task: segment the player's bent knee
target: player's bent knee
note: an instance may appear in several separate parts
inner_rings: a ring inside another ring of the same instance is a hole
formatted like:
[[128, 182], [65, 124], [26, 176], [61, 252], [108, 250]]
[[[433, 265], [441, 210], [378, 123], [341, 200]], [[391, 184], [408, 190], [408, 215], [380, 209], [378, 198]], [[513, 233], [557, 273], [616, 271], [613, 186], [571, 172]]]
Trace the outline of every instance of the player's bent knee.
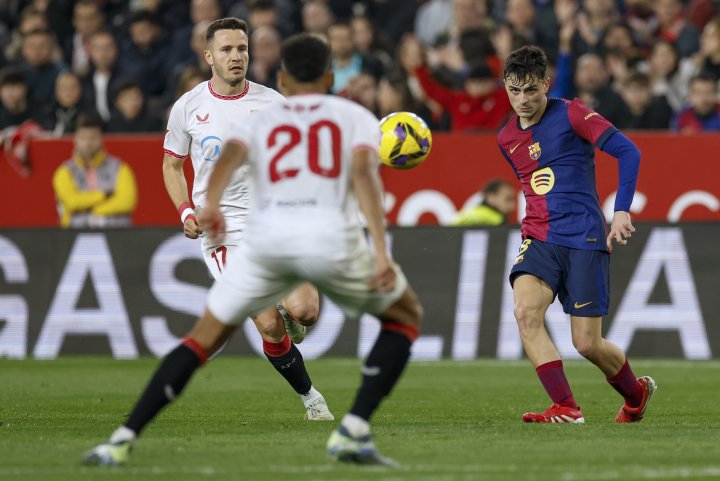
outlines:
[[589, 359], [593, 358], [596, 352], [597, 344], [592, 338], [583, 338], [581, 339], [573, 339], [573, 344], [576, 350], [579, 354], [585, 358]]
[[523, 305], [517, 305], [514, 310], [514, 314], [519, 328], [521, 332], [528, 330], [533, 330], [542, 327], [544, 320], [544, 316], [539, 309]]
[[288, 313], [299, 323], [305, 326], [312, 326], [317, 322], [319, 315], [319, 306], [315, 303], [303, 303], [293, 304], [289, 306], [283, 305]]
[[310, 326], [315, 324], [319, 317], [319, 294], [316, 288], [310, 284], [305, 283], [300, 285], [297, 289], [281, 301], [281, 305], [293, 318], [297, 322], [305, 326]]
[[258, 331], [263, 339], [272, 342], [280, 342], [286, 334], [285, 326], [276, 310], [274, 308], [262, 312], [255, 316], [253, 320]]

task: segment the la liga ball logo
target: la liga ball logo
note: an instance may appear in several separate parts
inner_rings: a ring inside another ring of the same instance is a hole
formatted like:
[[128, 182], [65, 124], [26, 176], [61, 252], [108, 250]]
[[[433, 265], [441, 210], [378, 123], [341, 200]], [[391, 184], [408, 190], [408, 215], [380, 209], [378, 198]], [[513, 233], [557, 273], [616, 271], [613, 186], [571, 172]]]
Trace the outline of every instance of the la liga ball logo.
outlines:
[[397, 169], [409, 169], [420, 165], [427, 157], [431, 149], [432, 141], [431, 132], [424, 120], [412, 112], [396, 112], [385, 117], [379, 122], [382, 135], [379, 150], [380, 161], [384, 164]]

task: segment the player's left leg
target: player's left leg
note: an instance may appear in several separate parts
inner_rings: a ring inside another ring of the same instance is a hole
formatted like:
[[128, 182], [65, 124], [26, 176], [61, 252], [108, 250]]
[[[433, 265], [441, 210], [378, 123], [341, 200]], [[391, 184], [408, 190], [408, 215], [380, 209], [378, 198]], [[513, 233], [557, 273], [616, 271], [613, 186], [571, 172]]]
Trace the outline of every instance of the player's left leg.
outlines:
[[602, 318], [598, 317], [585, 317], [571, 316], [571, 320], [573, 343], [579, 353], [594, 364], [605, 374], [607, 381], [624, 399], [624, 403], [616, 416], [616, 422], [636, 422], [642, 419], [649, 400], [656, 388], [655, 380], [648, 376], [636, 378], [624, 353], [618, 346], [603, 338], [601, 334]]
[[134, 407], [126, 423], [115, 430], [107, 442], [97, 446], [82, 457], [83, 465], [121, 465], [126, 462], [138, 436], [147, 424], [166, 406], [178, 397], [196, 370], [206, 363], [207, 359], [221, 347], [230, 337], [237, 326], [223, 324], [207, 309], [180, 344], [165, 357]]
[[409, 286], [403, 272], [396, 266], [396, 282], [392, 291], [386, 293], [372, 292], [363, 276], [372, 269], [356, 267], [363, 263], [352, 262], [359, 272], [350, 267], [344, 277], [335, 279], [321, 288], [339, 305], [352, 310], [363, 309], [376, 314], [381, 323], [381, 330], [362, 368], [362, 382], [350, 412], [344, 416], [339, 428], [332, 433], [327, 443], [327, 451], [330, 457], [338, 461], [367, 464], [396, 465], [394, 461], [380, 455], [372, 440], [370, 420], [384, 398], [388, 396], [400, 378], [410, 357], [411, 345], [418, 336], [423, 310], [417, 296]]
[[568, 257], [570, 266], [565, 284], [567, 291], [561, 300], [565, 311], [571, 315], [571, 323], [573, 343], [579, 353], [598, 367], [605, 375], [607, 380], [615, 390], [623, 396], [626, 401], [615, 419], [619, 422], [639, 421], [642, 417], [650, 397], [655, 389], [655, 382], [649, 377], [636, 378], [623, 351], [617, 346], [602, 337], [602, 316], [606, 315], [609, 302], [609, 254], [603, 251], [570, 250]]
[[[294, 344], [300, 344], [305, 337], [307, 326], [315, 325], [319, 316], [319, 295], [317, 289], [309, 283], [303, 283], [278, 303], [277, 310], [282, 318], [286, 332]], [[311, 385], [309, 390], [300, 392], [296, 390], [303, 401], [306, 410], [305, 419], [313, 421], [323, 421], [334, 420], [334, 416], [330, 411], [322, 394]], [[295, 348], [299, 359], [302, 365], [302, 354]], [[309, 375], [307, 376], [309, 382]]]
[[328, 421], [334, 419], [323, 396], [313, 385], [302, 356], [292, 339], [281, 314], [280, 307], [284, 311], [298, 316], [298, 321], [292, 320], [293, 325], [303, 328], [298, 322], [303, 322], [309, 324], [316, 322], [319, 311], [319, 297], [315, 288], [308, 284], [302, 284], [284, 298], [280, 305], [263, 311], [253, 318], [256, 326], [263, 339], [263, 350], [267, 358], [280, 375], [282, 375], [300, 397], [305, 407], [305, 419], [313, 421]]

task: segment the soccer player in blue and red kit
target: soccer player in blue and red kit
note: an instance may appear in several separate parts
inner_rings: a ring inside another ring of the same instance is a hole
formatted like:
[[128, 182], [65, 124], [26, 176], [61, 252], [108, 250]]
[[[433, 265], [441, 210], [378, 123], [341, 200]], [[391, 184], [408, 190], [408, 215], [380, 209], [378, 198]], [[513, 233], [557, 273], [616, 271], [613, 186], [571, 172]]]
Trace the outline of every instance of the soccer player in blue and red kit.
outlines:
[[[601, 330], [602, 316], [607, 315], [609, 300], [609, 263], [614, 241], [624, 246], [635, 230], [629, 216], [639, 168], [640, 153], [636, 146], [609, 122], [577, 99], [572, 101], [548, 97], [547, 58], [540, 48], [525, 45], [508, 56], [504, 69], [505, 87], [515, 114], [498, 134], [498, 146], [521, 182], [526, 202], [526, 215], [522, 223], [523, 242], [510, 274], [514, 292], [515, 314], [524, 348], [553, 404], [543, 412], [528, 412], [521, 418], [527, 422], [584, 423], [584, 416], [572, 394], [559, 353], [544, 325], [545, 313], [557, 295], [571, 319], [572, 341], [578, 352], [598, 367], [605, 375], [608, 382], [625, 400], [616, 417], [616, 422], [636, 422], [642, 419], [649, 400], [656, 388], [654, 380], [648, 376], [636, 378], [622, 350], [602, 337]], [[612, 225], [608, 236], [595, 185], [594, 151], [596, 147], [617, 158], [619, 163], [619, 182]]]

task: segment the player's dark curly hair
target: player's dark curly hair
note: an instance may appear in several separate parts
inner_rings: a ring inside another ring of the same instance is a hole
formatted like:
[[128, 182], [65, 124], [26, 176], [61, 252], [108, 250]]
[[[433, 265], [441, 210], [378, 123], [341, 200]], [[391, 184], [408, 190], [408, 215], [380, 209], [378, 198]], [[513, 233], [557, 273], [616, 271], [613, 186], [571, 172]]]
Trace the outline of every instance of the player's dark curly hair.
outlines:
[[209, 43], [214, 37], [217, 30], [242, 30], [247, 36], [248, 32], [248, 26], [245, 21], [234, 17], [228, 17], [226, 18], [222, 18], [214, 21], [208, 26], [206, 36], [206, 42]]
[[283, 43], [281, 53], [282, 64], [285, 70], [296, 80], [304, 83], [313, 82], [321, 78], [324, 73], [329, 69], [331, 57], [330, 49], [326, 41], [317, 35], [305, 33], [292, 36]]
[[521, 84], [528, 83], [534, 79], [538, 80], [542, 80], [546, 79], [548, 62], [545, 52], [540, 47], [526, 45], [512, 52], [507, 59], [505, 65], [503, 75], [504, 80], [511, 79]]

